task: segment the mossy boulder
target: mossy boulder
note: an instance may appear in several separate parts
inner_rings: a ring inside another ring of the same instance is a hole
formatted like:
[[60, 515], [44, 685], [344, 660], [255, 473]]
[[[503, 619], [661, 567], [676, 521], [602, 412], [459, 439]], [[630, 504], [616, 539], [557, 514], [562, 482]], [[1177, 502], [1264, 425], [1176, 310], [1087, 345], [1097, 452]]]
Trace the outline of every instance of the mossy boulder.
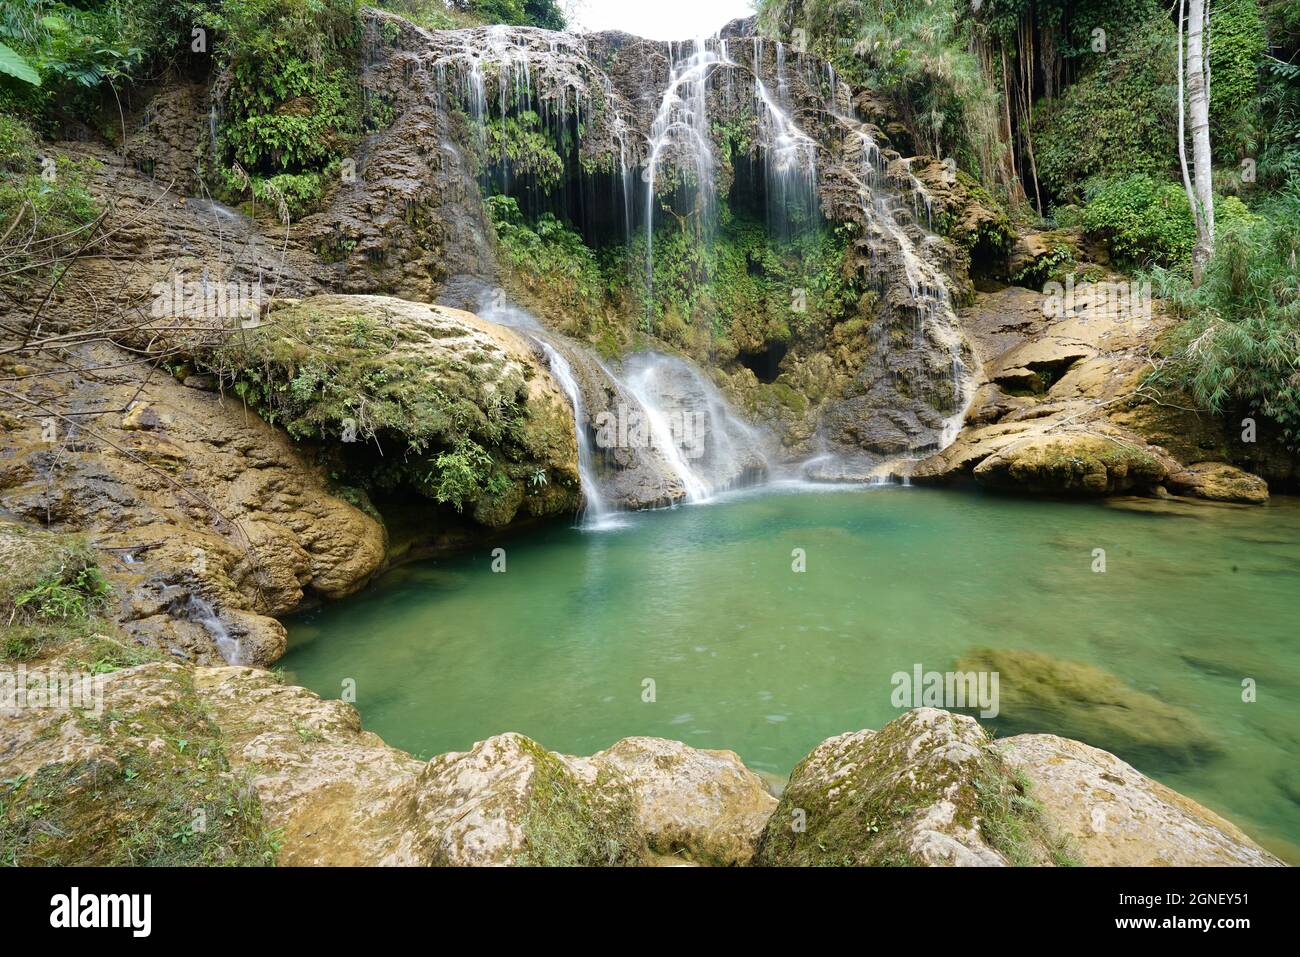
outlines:
[[1063, 846], [1055, 839], [1023, 784], [991, 748], [986, 734], [973, 718], [922, 707], [904, 714], [878, 731], [849, 732], [823, 741], [797, 766], [760, 840], [756, 863], [767, 865], [911, 866], [922, 865], [992, 866], [1063, 863], [1067, 858]]
[[1148, 449], [1118, 437], [1088, 432], [1069, 432], [1049, 435], [1040, 434], [1013, 444], [983, 460], [974, 470], [975, 480], [987, 487], [1002, 490], [1065, 496], [1102, 496], [1133, 490], [1144, 490], [1161, 482], [1169, 471], [1160, 459]]
[[1269, 497], [1268, 484], [1263, 479], [1228, 464], [1216, 462], [1201, 462], [1169, 475], [1166, 485], [1175, 493], [1212, 501], [1254, 505], [1265, 504]]
[[238, 334], [201, 360], [273, 424], [283, 425], [293, 437], [318, 444], [334, 459], [349, 484], [371, 491], [410, 487], [488, 527], [500, 528], [520, 518], [571, 513], [581, 505], [574, 420], [566, 399], [532, 346], [516, 333], [465, 312], [385, 297], [328, 295], [293, 302], [272, 311], [264, 323]]
[[1052, 729], [1134, 760], [1144, 759], [1166, 765], [1187, 765], [1204, 759], [1222, 750], [1218, 738], [1195, 713], [1131, 686], [1109, 672], [1086, 663], [1064, 660], [1028, 650], [978, 649], [958, 659], [956, 670], [996, 672], [1000, 677], [999, 728], [1020, 731]]
[[695, 749], [676, 741], [647, 737], [630, 737], [589, 758], [564, 758], [585, 781], [595, 784], [603, 771], [626, 781], [635, 798], [637, 816], [653, 852], [692, 863], [722, 866], [748, 865], [754, 855], [757, 842], [777, 802], [761, 777], [747, 768], [733, 751]]
[[629, 784], [618, 771], [607, 765], [598, 768], [590, 783], [584, 781], [559, 757], [522, 735], [509, 732], [478, 743], [468, 752], [443, 754], [431, 760], [419, 779], [416, 811], [423, 829], [436, 836], [431, 863], [443, 866], [522, 865], [601, 866], [640, 864], [645, 858], [645, 838], [637, 817], [635, 798]]

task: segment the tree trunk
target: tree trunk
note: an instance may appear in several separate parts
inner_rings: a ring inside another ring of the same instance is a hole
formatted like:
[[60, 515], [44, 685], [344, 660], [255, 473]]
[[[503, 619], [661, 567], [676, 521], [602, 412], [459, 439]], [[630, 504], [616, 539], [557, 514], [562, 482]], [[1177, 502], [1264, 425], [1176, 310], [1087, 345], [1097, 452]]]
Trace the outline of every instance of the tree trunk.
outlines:
[[1207, 59], [1204, 54], [1204, 39], [1208, 10], [1208, 0], [1189, 0], [1187, 38], [1187, 92], [1193, 151], [1193, 174], [1195, 197], [1193, 209], [1198, 238], [1193, 254], [1193, 280], [1199, 284], [1206, 264], [1213, 254], [1214, 234], [1214, 219], [1209, 111], [1209, 82], [1207, 72]]

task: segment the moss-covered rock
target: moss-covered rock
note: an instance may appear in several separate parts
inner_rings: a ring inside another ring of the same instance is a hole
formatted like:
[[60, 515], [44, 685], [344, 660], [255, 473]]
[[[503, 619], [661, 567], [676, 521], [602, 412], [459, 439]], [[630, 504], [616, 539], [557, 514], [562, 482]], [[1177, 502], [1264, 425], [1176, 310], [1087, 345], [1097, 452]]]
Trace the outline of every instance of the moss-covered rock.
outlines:
[[974, 470], [976, 480], [990, 488], [1028, 492], [1033, 494], [1097, 496], [1154, 486], [1165, 478], [1168, 468], [1145, 447], [1112, 436], [1085, 432], [1069, 432], [1064, 434], [1040, 435], [1015, 443], [983, 460]]
[[484, 322], [470, 313], [375, 296], [319, 296], [273, 311], [270, 321], [229, 340], [204, 360], [272, 423], [283, 425], [293, 437], [327, 445], [339, 458], [351, 484], [372, 489], [414, 488], [429, 498], [466, 513], [480, 524], [498, 529], [523, 516], [537, 517], [575, 512], [581, 503], [576, 437], [566, 399], [529, 344], [509, 329]]
[[1176, 493], [1213, 501], [1246, 504], [1265, 504], [1269, 497], [1268, 484], [1263, 479], [1225, 463], [1205, 462], [1192, 465], [1169, 476], [1167, 483], [1170, 490]]
[[432, 760], [422, 773], [418, 786], [417, 813], [423, 827], [436, 836], [431, 863], [446, 866], [485, 865], [552, 865], [585, 866], [639, 864], [645, 857], [645, 838], [638, 821], [634, 796], [625, 778], [608, 764], [598, 769], [589, 787], [563, 760], [522, 735], [508, 732], [478, 743], [469, 752], [444, 754]]
[[0, 861], [20, 865], [38, 864], [103, 866], [146, 865], [254, 865], [274, 862], [276, 839], [263, 822], [259, 800], [245, 778], [230, 767], [222, 730], [214, 723], [194, 690], [193, 671], [180, 665], [155, 663], [90, 678], [94, 691], [84, 702], [92, 707], [34, 706], [0, 711]]
[[972, 718], [922, 707], [895, 719], [878, 732], [864, 731], [843, 734], [823, 742], [796, 767], [760, 841], [757, 862], [768, 865], [896, 866], [921, 865], [993, 866], [1062, 863], [1068, 860], [1062, 844], [1056, 840], [1024, 786], [990, 746], [986, 734]]
[[995, 672], [1000, 675], [999, 727], [1025, 731], [1049, 728], [1133, 759], [1146, 759], [1165, 764], [1187, 764], [1209, 757], [1221, 749], [1220, 741], [1196, 714], [1129, 685], [1108, 672], [1091, 665], [1024, 650], [978, 649], [958, 660], [956, 669]]
[[566, 763], [588, 782], [595, 784], [605, 770], [626, 780], [634, 795], [637, 815], [653, 852], [695, 863], [724, 866], [743, 865], [751, 862], [759, 836], [777, 803], [762, 778], [744, 766], [739, 757], [732, 751], [694, 749], [676, 741], [646, 737], [627, 738], [589, 758], [565, 758]]

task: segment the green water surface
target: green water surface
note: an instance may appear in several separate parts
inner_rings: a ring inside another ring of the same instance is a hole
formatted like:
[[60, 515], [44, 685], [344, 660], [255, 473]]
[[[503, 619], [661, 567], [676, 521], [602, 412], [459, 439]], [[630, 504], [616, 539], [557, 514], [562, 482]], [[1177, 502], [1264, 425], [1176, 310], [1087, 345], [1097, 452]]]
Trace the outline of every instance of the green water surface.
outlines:
[[[1102, 667], [1135, 687], [1195, 712], [1221, 738], [1222, 753], [1195, 765], [1124, 755], [1145, 772], [1226, 815], [1289, 861], [1300, 858], [1300, 502], [1281, 499], [1265, 508], [1055, 503], [913, 488], [809, 490], [768, 488], [677, 509], [632, 515], [618, 529], [591, 531], [557, 526], [504, 542], [506, 572], [493, 572], [490, 550], [401, 567], [358, 597], [309, 613], [290, 623], [290, 651], [282, 662], [289, 680], [336, 698], [351, 678], [365, 726], [392, 744], [427, 758], [512, 729], [566, 754], [590, 754], [627, 735], [660, 735], [700, 747], [733, 749], [754, 769], [783, 775], [820, 740], [845, 730], [880, 727], [900, 712], [891, 703], [891, 674], [921, 666], [942, 672], [973, 647], [1029, 649]], [[1259, 700], [1243, 703], [1241, 681], [1255, 679]], [[1032, 730], [1071, 734], [1064, 719]], [[806, 572], [792, 571], [796, 548], [806, 554]], [[1098, 547], [1106, 550], [1106, 572], [1093, 571]]]

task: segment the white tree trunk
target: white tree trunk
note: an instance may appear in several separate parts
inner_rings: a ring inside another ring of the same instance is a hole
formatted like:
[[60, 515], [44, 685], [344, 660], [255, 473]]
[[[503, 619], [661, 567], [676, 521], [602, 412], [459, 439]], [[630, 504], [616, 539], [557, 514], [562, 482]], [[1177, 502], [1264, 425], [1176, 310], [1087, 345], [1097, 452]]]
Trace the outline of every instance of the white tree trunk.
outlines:
[[1208, 0], [1189, 0], [1188, 12], [1186, 77], [1187, 81], [1188, 113], [1190, 121], [1193, 151], [1193, 174], [1195, 193], [1193, 208], [1198, 237], [1193, 256], [1194, 280], [1199, 283], [1205, 266], [1213, 254], [1214, 232], [1214, 214], [1212, 180], [1212, 164], [1209, 119], [1209, 97], [1208, 62], [1204, 54], [1204, 39], [1208, 14]]

